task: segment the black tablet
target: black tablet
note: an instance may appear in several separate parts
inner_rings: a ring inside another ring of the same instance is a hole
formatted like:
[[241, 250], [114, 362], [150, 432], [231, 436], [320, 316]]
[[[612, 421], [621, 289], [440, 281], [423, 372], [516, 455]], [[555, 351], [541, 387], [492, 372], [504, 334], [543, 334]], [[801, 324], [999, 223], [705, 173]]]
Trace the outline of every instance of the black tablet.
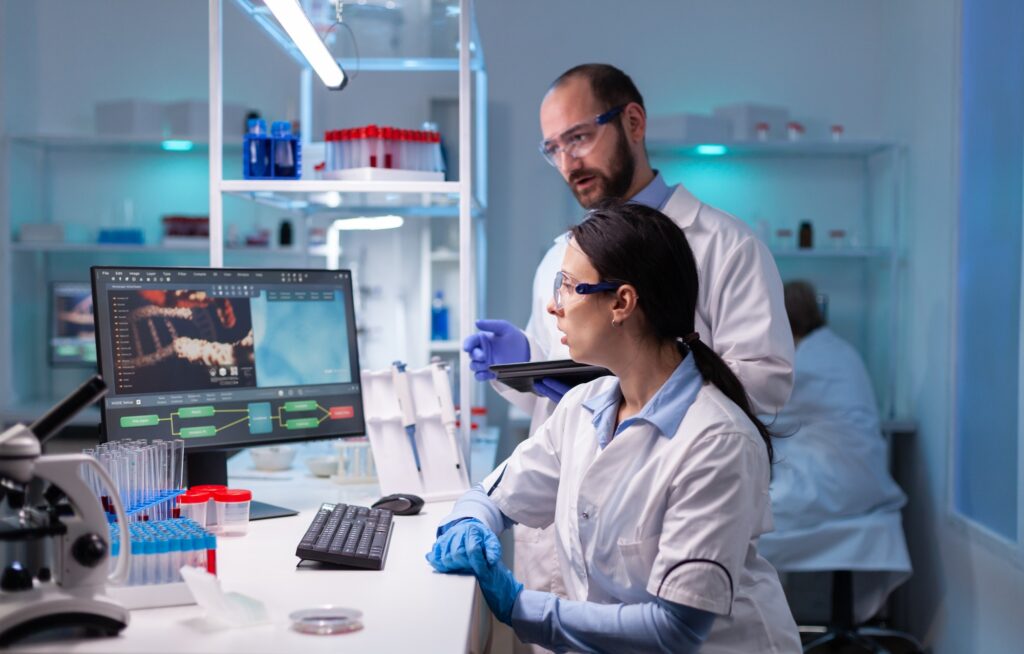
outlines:
[[508, 364], [498, 364], [490, 366], [490, 370], [496, 375], [497, 380], [518, 391], [523, 392], [535, 393], [533, 386], [535, 381], [544, 378], [552, 378], [572, 387], [612, 373], [603, 367], [578, 363], [572, 360], [560, 360], [531, 362]]

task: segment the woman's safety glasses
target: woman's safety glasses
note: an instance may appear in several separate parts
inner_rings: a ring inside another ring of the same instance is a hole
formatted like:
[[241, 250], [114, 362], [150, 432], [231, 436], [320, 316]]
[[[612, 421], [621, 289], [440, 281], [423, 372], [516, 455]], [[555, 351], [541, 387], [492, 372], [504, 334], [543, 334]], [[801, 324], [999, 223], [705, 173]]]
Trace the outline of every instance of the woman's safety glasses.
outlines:
[[566, 306], [575, 302], [583, 296], [600, 292], [616, 290], [626, 282], [603, 281], [594, 284], [582, 283], [563, 272], [559, 270], [555, 275], [553, 291], [553, 302], [556, 309], [561, 310]]
[[590, 153], [602, 134], [609, 122], [621, 113], [627, 105], [621, 105], [597, 116], [593, 120], [576, 124], [552, 139], [544, 139], [539, 146], [540, 151], [549, 164], [557, 168], [563, 154], [576, 158], [584, 157]]

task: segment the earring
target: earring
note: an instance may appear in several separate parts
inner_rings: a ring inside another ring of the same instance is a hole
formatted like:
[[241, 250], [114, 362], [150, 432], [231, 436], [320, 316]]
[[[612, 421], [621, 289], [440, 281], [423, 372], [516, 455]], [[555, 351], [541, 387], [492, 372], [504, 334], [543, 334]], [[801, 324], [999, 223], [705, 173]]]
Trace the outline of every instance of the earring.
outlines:
[[613, 327], [617, 327], [621, 325], [620, 324], [618, 321], [614, 320], [612, 320], [611, 323]]

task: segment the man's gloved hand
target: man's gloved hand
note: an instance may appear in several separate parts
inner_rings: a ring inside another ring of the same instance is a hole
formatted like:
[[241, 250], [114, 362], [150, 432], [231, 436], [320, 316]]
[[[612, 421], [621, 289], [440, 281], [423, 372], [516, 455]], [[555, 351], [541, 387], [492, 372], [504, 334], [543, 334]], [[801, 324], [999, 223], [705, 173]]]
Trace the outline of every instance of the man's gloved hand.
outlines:
[[471, 560], [475, 557], [488, 564], [501, 561], [502, 549], [497, 536], [485, 525], [477, 519], [469, 518], [450, 526], [436, 541], [431, 551], [426, 555], [426, 559], [435, 570], [442, 573], [473, 572]]
[[511, 571], [506, 567], [500, 558], [492, 563], [486, 560], [478, 554], [470, 557], [470, 564], [477, 579], [486, 602], [498, 620], [506, 624], [510, 624], [512, 611], [516, 601], [524, 587], [522, 583], [518, 582]]
[[556, 404], [559, 403], [562, 398], [572, 387], [555, 379], [546, 377], [534, 382], [533, 387], [536, 393], [550, 400]]
[[471, 356], [470, 368], [474, 371], [475, 377], [479, 382], [495, 378], [494, 373], [490, 372], [489, 367], [495, 364], [515, 363], [528, 361], [530, 356], [528, 341], [524, 333], [514, 325], [504, 320], [492, 320], [482, 319], [474, 323], [480, 331], [466, 338], [461, 348]]

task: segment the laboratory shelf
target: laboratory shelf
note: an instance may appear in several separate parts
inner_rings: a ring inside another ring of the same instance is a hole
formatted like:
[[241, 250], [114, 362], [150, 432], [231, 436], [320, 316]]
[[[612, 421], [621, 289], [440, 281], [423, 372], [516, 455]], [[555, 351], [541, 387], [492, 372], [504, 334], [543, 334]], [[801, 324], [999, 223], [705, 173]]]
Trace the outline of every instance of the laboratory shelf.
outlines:
[[[53, 253], [94, 255], [121, 254], [148, 254], [155, 255], [172, 253], [176, 256], [189, 255], [200, 255], [201, 259], [206, 259], [209, 254], [209, 242], [205, 240], [198, 240], [193, 244], [114, 244], [45, 242], [11, 243], [12, 251], [16, 253]], [[303, 264], [313, 259], [323, 259], [332, 255], [324, 245], [314, 245], [305, 250], [300, 248], [262, 247], [249, 246], [241, 247], [226, 246], [223, 251], [227, 257], [241, 258], [258, 257], [261, 261], [273, 264]]]
[[893, 253], [889, 248], [852, 247], [848, 248], [822, 248], [818, 249], [776, 248], [771, 249], [773, 256], [778, 259], [869, 259], [888, 260]]
[[459, 341], [455, 340], [449, 340], [447, 341], [430, 341], [429, 349], [433, 352], [459, 352], [461, 349], [461, 345]]
[[147, 253], [176, 252], [208, 254], [208, 242], [201, 240], [198, 244], [177, 245], [147, 244], [80, 243], [56, 242], [16, 242], [11, 245], [12, 250], [16, 252], [90, 253]]
[[458, 252], [447, 250], [438, 250], [430, 252], [430, 260], [434, 263], [448, 263], [457, 264], [460, 260]]
[[[11, 143], [61, 150], [81, 150], [96, 151], [105, 149], [123, 151], [166, 152], [170, 154], [204, 153], [208, 151], [209, 141], [208, 136], [156, 135], [117, 135], [58, 133], [21, 133], [8, 136]], [[164, 148], [164, 143], [169, 140], [178, 141], [188, 141], [192, 143], [192, 148], [188, 150], [168, 150]], [[224, 148], [241, 150], [243, 140], [239, 137], [224, 139]]]
[[335, 191], [341, 193], [357, 193], [361, 192], [372, 193], [410, 194], [443, 194], [454, 195], [458, 193], [460, 186], [458, 182], [442, 181], [388, 181], [308, 180], [222, 180], [221, 190], [227, 192], [262, 192], [305, 193]]
[[[374, 58], [357, 60], [353, 59], [338, 59], [344, 71], [403, 72], [458, 72], [458, 58], [418, 57], [402, 57], [400, 58]], [[475, 71], [481, 70], [481, 65], [478, 59], [474, 58], [471, 64], [471, 69]]]
[[[226, 180], [220, 183], [221, 191], [277, 208], [309, 214], [329, 211], [338, 214], [360, 215], [388, 213], [416, 217], [457, 217], [459, 210], [458, 193], [460, 186], [458, 182], [435, 181], [348, 181], [326, 180]], [[480, 210], [474, 206], [474, 214]]]
[[[899, 145], [891, 142], [868, 140], [845, 140], [843, 141], [777, 141], [755, 142], [733, 142], [651, 141], [647, 142], [647, 150], [651, 157], [664, 156], [706, 159], [730, 157], [847, 157], [862, 158], [891, 151]], [[724, 152], [712, 154], [699, 150], [700, 146], [719, 145], [725, 148]]]

